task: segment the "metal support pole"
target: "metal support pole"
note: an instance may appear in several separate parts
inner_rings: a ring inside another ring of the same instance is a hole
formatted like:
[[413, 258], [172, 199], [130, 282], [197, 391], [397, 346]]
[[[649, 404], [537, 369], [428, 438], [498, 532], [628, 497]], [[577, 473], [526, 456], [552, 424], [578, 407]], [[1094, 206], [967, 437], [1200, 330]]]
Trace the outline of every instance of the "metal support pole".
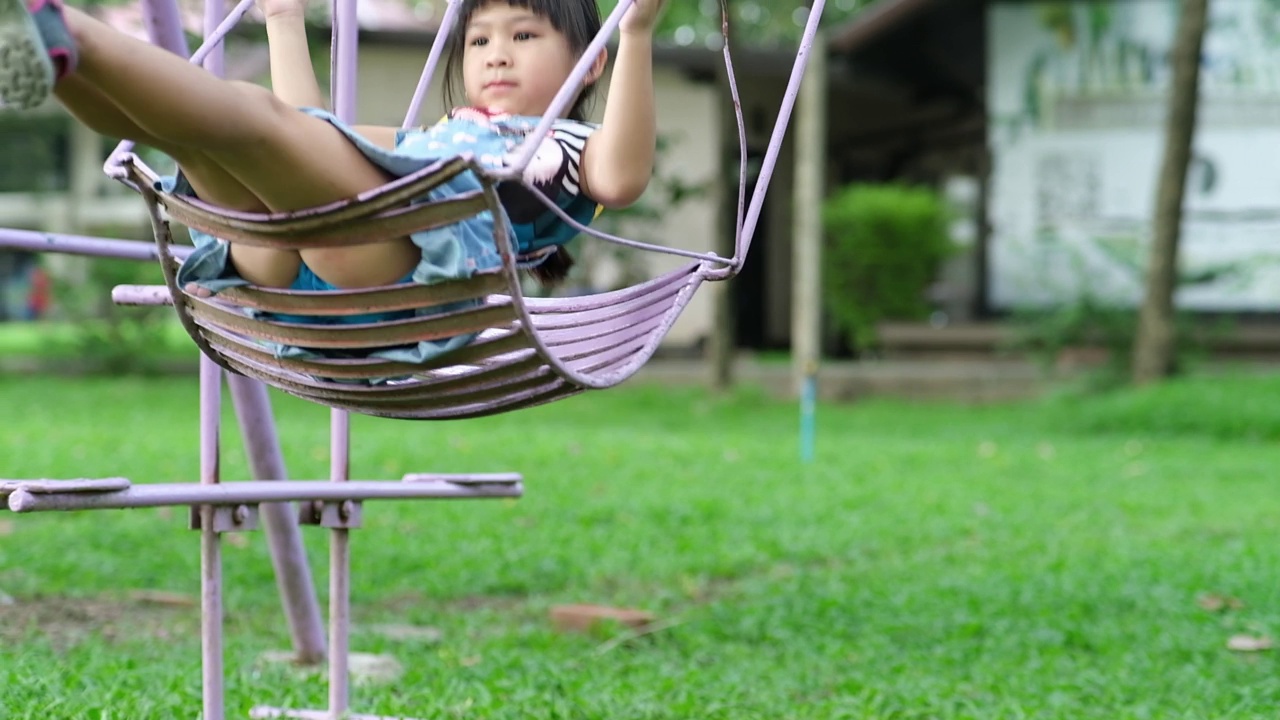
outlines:
[[[260, 506], [260, 520], [268, 541], [278, 589], [291, 634], [296, 662], [309, 665], [323, 663], [327, 653], [326, 639], [314, 582], [302, 543], [296, 508], [292, 503], [271, 503]], [[239, 375], [229, 375], [227, 379], [253, 479], [286, 481], [288, 474], [281, 451], [267, 390], [261, 382]]]
[[[202, 638], [203, 720], [224, 720], [223, 611], [220, 537], [215, 528], [213, 505], [203, 505], [198, 508], [201, 538], [201, 622]], [[201, 356], [200, 364], [200, 484], [217, 484], [220, 479], [220, 427], [222, 370], [207, 357]]]
[[[339, 717], [348, 710], [350, 705], [349, 676], [350, 570], [350, 530], [345, 527], [335, 527], [330, 530], [330, 645], [329, 710], [333, 717]], [[331, 446], [330, 481], [335, 482], [346, 482], [349, 477], [349, 416], [345, 411], [331, 410]]]
[[[263, 519], [284, 607], [292, 633], [294, 650], [299, 662], [317, 663], [322, 661], [326, 653], [324, 631], [311, 576], [295, 515], [288, 505], [263, 507]], [[287, 480], [266, 390], [259, 382], [233, 375], [229, 383], [254, 478], [260, 480]], [[143, 6], [150, 38], [153, 43], [185, 58], [189, 55], [176, 0], [144, 0]], [[206, 32], [219, 24], [223, 13], [206, 10]], [[187, 248], [175, 248], [175, 254]], [[208, 58], [220, 57], [216, 52]]]
[[[223, 603], [222, 592], [221, 539], [214, 521], [214, 506], [204, 505], [198, 508], [200, 519], [202, 580], [203, 696], [204, 709], [203, 720], [225, 720], [224, 699]], [[201, 484], [214, 484], [220, 482], [220, 437], [222, 370], [205, 355], [200, 357], [201, 454]], [[225, 13], [224, 0], [205, 0], [204, 29], [206, 35], [215, 28]], [[206, 58], [204, 68], [217, 75], [221, 75], [223, 68], [221, 47]]]
[[[211, 36], [226, 16], [225, 0], [205, 0], [203, 22], [203, 30], [206, 37]], [[203, 67], [211, 73], [220, 77], [224, 76], [225, 64], [224, 65], [225, 46], [220, 42], [216, 47], [212, 48], [203, 61]]]
[[[350, 531], [344, 522], [330, 529], [330, 605], [329, 712], [333, 718], [341, 717], [350, 709], [349, 669], [350, 575]], [[356, 113], [356, 80], [358, 45], [358, 22], [355, 0], [333, 0], [333, 37], [331, 87], [333, 109], [338, 118], [354, 124]], [[349, 416], [345, 411], [333, 409], [331, 413], [331, 446], [330, 481], [345, 482], [349, 479]]]

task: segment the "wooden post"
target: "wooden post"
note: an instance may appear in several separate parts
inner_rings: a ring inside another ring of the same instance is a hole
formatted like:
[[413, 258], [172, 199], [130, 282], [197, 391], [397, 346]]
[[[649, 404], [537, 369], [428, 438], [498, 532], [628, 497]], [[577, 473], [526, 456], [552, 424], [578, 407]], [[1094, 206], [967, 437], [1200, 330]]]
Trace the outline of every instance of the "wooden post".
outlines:
[[74, 121], [70, 123], [69, 142], [69, 190], [66, 211], [66, 232], [77, 234], [85, 233], [87, 229], [84, 209], [100, 203], [98, 192], [102, 184], [103, 173], [102, 168], [104, 155], [102, 138], [82, 124]]
[[821, 347], [821, 249], [823, 234], [821, 211], [826, 170], [827, 45], [825, 32], [818, 31], [801, 88], [797, 106], [793, 216], [792, 324], [791, 333], [793, 391], [799, 396], [805, 394], [806, 385], [811, 386], [816, 377]]

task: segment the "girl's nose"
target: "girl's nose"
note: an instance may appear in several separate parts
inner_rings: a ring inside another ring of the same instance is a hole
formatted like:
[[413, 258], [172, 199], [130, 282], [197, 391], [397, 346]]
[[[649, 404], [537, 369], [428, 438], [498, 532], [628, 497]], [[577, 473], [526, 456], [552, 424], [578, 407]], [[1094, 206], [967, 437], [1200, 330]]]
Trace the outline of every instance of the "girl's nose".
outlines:
[[490, 51], [487, 56], [487, 65], [491, 67], [507, 67], [510, 63], [510, 55], [505, 44], [500, 41], [491, 41], [489, 47]]

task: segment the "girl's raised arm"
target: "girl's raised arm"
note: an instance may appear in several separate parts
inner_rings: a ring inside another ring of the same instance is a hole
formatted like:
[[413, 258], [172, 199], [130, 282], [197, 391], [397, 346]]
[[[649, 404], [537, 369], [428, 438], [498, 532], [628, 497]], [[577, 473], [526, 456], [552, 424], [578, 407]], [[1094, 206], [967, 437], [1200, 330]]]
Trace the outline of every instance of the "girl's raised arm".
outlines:
[[326, 99], [319, 86], [309, 50], [305, 24], [305, 10], [306, 0], [259, 0], [258, 5], [265, 15], [269, 47], [272, 90], [276, 96], [288, 104], [297, 107], [326, 108]]
[[584, 149], [581, 167], [583, 193], [607, 208], [625, 207], [637, 201], [645, 190], [652, 174], [656, 147], [656, 123], [652, 65], [653, 30], [664, 0], [637, 0], [623, 18], [620, 28], [620, 38], [601, 127], [589, 137]]

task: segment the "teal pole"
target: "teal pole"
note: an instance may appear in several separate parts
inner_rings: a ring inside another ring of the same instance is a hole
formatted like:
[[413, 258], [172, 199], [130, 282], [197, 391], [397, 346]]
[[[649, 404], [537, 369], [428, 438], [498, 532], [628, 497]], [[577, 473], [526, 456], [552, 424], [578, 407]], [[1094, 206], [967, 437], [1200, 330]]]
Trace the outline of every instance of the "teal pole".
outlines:
[[810, 364], [807, 368], [802, 384], [800, 403], [800, 459], [803, 464], [813, 462], [815, 450], [816, 412], [817, 381], [816, 364]]

